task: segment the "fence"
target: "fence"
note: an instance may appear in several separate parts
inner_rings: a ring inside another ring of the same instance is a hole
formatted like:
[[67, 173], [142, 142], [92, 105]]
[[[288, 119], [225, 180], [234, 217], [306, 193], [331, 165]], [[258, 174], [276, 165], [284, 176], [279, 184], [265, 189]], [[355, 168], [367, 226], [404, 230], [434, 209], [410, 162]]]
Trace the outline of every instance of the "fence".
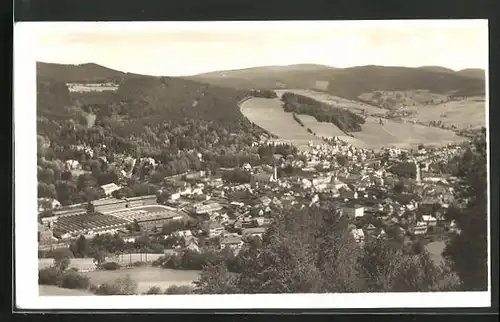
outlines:
[[147, 263], [153, 262], [165, 254], [161, 253], [124, 253], [122, 254], [116, 255], [106, 258], [106, 262], [115, 262], [123, 266], [127, 266], [131, 265], [136, 262]]

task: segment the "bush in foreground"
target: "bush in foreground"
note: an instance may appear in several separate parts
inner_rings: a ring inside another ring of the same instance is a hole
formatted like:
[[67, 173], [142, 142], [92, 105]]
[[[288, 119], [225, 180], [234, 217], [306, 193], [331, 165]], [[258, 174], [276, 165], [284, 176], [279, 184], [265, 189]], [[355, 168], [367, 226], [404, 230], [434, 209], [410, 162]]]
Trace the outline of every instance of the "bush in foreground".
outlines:
[[95, 293], [97, 295], [132, 295], [137, 294], [138, 290], [138, 286], [136, 282], [131, 279], [130, 275], [126, 275], [125, 277], [121, 277], [115, 280], [114, 282], [101, 284], [97, 289]]
[[115, 262], [106, 262], [108, 263], [104, 263], [99, 267], [105, 270], [117, 270], [121, 268], [120, 264], [119, 264]]
[[62, 271], [56, 267], [53, 266], [39, 270], [39, 278], [38, 283], [41, 285], [52, 285], [70, 289], [88, 289], [90, 285], [89, 278], [80, 274], [76, 270], [70, 269], [71, 270]]
[[74, 271], [69, 271], [62, 274], [61, 279], [59, 285], [61, 287], [71, 289], [88, 289], [90, 285], [90, 280], [88, 277], [81, 275]]
[[38, 283], [41, 285], [57, 285], [58, 283], [58, 279], [61, 272], [55, 267], [49, 267], [39, 270], [39, 276]]
[[156, 286], [152, 287], [148, 290], [148, 291], [143, 294], [147, 295], [155, 295], [162, 294], [162, 291], [160, 287]]
[[180, 286], [173, 285], [173, 286], [168, 287], [164, 292], [164, 294], [172, 295], [193, 294], [194, 292], [194, 288], [186, 285]]

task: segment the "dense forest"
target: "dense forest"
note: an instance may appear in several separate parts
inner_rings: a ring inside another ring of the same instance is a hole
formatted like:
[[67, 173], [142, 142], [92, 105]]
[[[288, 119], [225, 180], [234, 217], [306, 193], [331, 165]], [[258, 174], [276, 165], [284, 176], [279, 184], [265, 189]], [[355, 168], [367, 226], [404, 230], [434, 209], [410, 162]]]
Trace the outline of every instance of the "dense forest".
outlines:
[[[261, 163], [259, 151], [251, 144], [268, 133], [249, 121], [241, 114], [237, 105], [239, 100], [249, 95], [249, 92], [217, 87], [181, 79], [133, 76], [123, 80], [116, 92], [109, 91], [82, 93], [69, 92], [66, 83], [40, 76], [37, 80], [38, 91], [37, 100], [38, 107], [37, 114], [39, 189], [39, 197], [56, 197], [64, 204], [96, 198], [100, 195], [98, 186], [106, 183], [117, 182], [119, 176], [116, 168], [100, 161], [103, 157], [110, 163], [119, 163], [126, 157], [152, 157], [159, 163], [155, 168], [145, 165], [133, 172], [140, 182], [148, 181], [150, 185], [136, 182], [129, 185], [137, 187], [135, 194], [141, 194], [156, 190], [151, 184], [160, 185], [164, 177], [192, 170], [206, 170], [215, 171], [220, 167], [234, 167], [247, 162], [253, 165]], [[86, 173], [75, 177], [63, 167], [66, 160], [77, 160]], [[89, 123], [88, 115], [95, 115], [95, 123]], [[82, 147], [89, 147], [94, 153], [87, 152]]]
[[336, 125], [340, 129], [345, 132], [356, 132], [361, 131], [361, 125], [365, 123], [365, 121], [363, 117], [347, 110], [322, 103], [308, 97], [287, 92], [282, 95], [282, 100], [284, 103], [284, 108], [286, 112], [290, 112], [298, 114], [306, 114], [315, 117], [320, 122], [328, 122]]

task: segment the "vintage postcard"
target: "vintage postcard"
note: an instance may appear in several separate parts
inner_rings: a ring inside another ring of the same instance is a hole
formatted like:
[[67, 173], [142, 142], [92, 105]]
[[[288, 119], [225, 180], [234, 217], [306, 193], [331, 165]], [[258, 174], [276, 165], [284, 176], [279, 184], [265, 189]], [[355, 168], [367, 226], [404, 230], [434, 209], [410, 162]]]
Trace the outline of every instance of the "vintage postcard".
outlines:
[[373, 308], [477, 307], [490, 306], [488, 150], [488, 25], [486, 20], [408, 20], [404, 21], [171, 22], [19, 23], [15, 26], [14, 83], [15, 143], [15, 189], [15, 282], [17, 306], [26, 309], [126, 309]]

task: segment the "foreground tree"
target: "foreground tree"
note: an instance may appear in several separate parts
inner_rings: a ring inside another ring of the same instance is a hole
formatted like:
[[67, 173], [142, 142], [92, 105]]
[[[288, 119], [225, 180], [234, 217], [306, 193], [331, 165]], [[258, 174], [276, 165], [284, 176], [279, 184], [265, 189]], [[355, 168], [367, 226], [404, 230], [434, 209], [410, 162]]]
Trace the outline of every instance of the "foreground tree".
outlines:
[[54, 266], [61, 271], [63, 271], [69, 268], [71, 262], [71, 258], [73, 258], [73, 253], [68, 249], [59, 249], [55, 251], [54, 251], [53, 255], [54, 259]]
[[215, 265], [208, 263], [204, 268], [202, 272], [201, 276], [199, 280], [195, 282], [196, 288], [196, 293], [207, 294], [222, 294], [235, 293], [236, 290], [232, 276], [230, 276], [229, 272], [226, 266], [222, 263]]
[[488, 281], [487, 244], [487, 198], [486, 137], [484, 129], [482, 133], [474, 139], [470, 147], [464, 154], [460, 162], [459, 171], [463, 187], [460, 192], [460, 196], [466, 203], [466, 207], [462, 209], [454, 208], [446, 214], [448, 218], [456, 221], [460, 233], [455, 235], [447, 245], [443, 253], [444, 257], [449, 261], [451, 266], [457, 273], [462, 283], [462, 289], [468, 291], [482, 291], [487, 290]]
[[318, 293], [381, 292], [408, 292], [450, 290], [456, 290], [457, 278], [450, 271], [436, 265], [425, 251], [418, 255], [405, 253], [401, 246], [390, 246], [384, 241], [375, 239], [367, 241], [364, 248], [359, 247], [350, 232], [348, 219], [335, 204], [323, 203], [318, 206], [300, 209], [294, 208], [275, 214], [275, 222], [263, 237], [262, 246], [258, 248], [248, 245], [237, 255], [241, 273], [237, 276], [230, 276], [225, 265], [208, 266], [203, 272], [197, 285], [200, 293]]

